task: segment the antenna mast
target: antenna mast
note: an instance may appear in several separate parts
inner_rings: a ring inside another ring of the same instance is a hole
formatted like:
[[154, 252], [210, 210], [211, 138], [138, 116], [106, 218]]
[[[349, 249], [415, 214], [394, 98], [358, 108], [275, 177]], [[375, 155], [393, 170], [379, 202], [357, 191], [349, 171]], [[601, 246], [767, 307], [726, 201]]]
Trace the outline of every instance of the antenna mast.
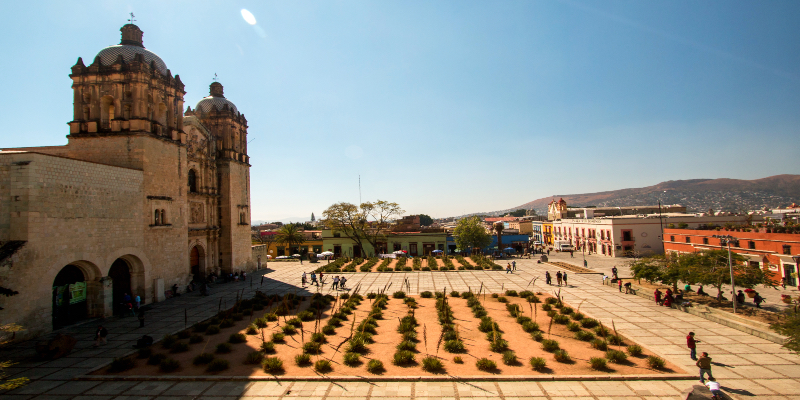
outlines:
[[359, 192], [359, 206], [362, 202], [361, 195], [361, 190], [360, 177], [360, 173], [358, 176]]

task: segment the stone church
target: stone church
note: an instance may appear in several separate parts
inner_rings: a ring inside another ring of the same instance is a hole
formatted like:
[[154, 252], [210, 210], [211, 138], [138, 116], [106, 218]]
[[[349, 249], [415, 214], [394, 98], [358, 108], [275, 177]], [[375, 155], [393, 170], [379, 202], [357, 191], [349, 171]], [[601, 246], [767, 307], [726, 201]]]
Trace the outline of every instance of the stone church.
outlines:
[[255, 269], [251, 254], [249, 158], [247, 154], [247, 120], [224, 94], [221, 83], [211, 82], [209, 95], [184, 111], [184, 85], [177, 74], [173, 76], [163, 59], [143, 46], [142, 31], [134, 24], [123, 25], [121, 44], [102, 48], [88, 67], [80, 57], [71, 70], [74, 115], [69, 124], [68, 145], [0, 150], [0, 286], [20, 293], [11, 297], [0, 296], [0, 321], [23, 324], [29, 337], [88, 318], [103, 317], [125, 311], [122, 305], [125, 294], [140, 296], [144, 304], [165, 300], [174, 284], [183, 292], [192, 280], [200, 281], [210, 274]]

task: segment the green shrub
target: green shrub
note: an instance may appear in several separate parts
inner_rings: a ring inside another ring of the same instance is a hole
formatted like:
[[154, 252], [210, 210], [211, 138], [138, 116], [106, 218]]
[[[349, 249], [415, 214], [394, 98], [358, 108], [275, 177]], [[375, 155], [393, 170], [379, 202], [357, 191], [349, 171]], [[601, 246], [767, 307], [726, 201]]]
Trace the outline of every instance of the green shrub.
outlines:
[[253, 325], [257, 326], [255, 327], [258, 328], [266, 328], [268, 324], [266, 318], [258, 318], [253, 321]]
[[268, 322], [274, 322], [278, 320], [278, 316], [276, 314], [272, 313], [267, 313], [269, 314], [265, 314], [264, 317]]
[[501, 296], [497, 298], [498, 302], [503, 303], [508, 303], [508, 299], [506, 297], [502, 296]]
[[152, 349], [149, 347], [143, 347], [145, 348], [140, 348], [137, 353], [137, 358], [141, 359], [145, 359], [149, 358], [152, 354]]
[[534, 295], [534, 293], [530, 291], [526, 290], [519, 292], [519, 296], [523, 298], [527, 298], [533, 295]]
[[[229, 361], [222, 359], [215, 359], [209, 363], [206, 370], [209, 372], [216, 372], [223, 371], [229, 369]], [[262, 357], [264, 357], [258, 352], [253, 352]], [[259, 361], [254, 364], [260, 363], [260, 359]], [[249, 361], [249, 355], [248, 358]], [[248, 363], [250, 362], [245, 362]]]
[[592, 328], [598, 326], [599, 322], [597, 320], [589, 318], [585, 318], [581, 320], [580, 319], [581, 326], [585, 328]]
[[347, 352], [365, 353], [367, 350], [366, 344], [363, 339], [353, 337], [348, 343]]
[[566, 327], [569, 331], [576, 332], [581, 330], [581, 328], [579, 324], [574, 322], [569, 322]]
[[284, 334], [279, 332], [276, 332], [271, 335], [271, 341], [275, 343], [284, 343], [285, 341], [285, 336]]
[[479, 326], [479, 330], [484, 333], [493, 331], [494, 330], [499, 331], [499, 325], [490, 318], [486, 317], [488, 318], [482, 318], [480, 323]]
[[641, 346], [637, 345], [634, 344], [627, 347], [627, 351], [629, 355], [636, 357], [641, 356], [643, 352], [643, 350]]
[[461, 297], [465, 299], [469, 299], [474, 297], [474, 295], [473, 293], [469, 291], [466, 291], [461, 293]]
[[368, 300], [369, 299], [375, 299], [377, 296], [377, 294], [373, 292], [369, 293], [367, 295]]
[[453, 358], [453, 362], [457, 364], [462, 364], [463, 362], [463, 360], [461, 356], [456, 356]]
[[542, 349], [549, 352], [553, 352], [559, 349], [559, 344], [556, 340], [546, 339], [541, 341]]
[[401, 341], [396, 347], [396, 349], [400, 351], [404, 350], [415, 351], [416, 349], [416, 345], [414, 342], [408, 341]]
[[338, 318], [334, 317], [333, 317], [328, 321], [327, 326], [338, 327], [342, 326], [342, 320]]
[[165, 358], [159, 365], [159, 370], [162, 372], [171, 372], [176, 370], [180, 368], [180, 362], [177, 360], [169, 358]]
[[220, 326], [218, 325], [209, 325], [205, 331], [206, 336], [207, 335], [211, 335], [218, 334], [220, 331]]
[[546, 303], [541, 305], [541, 309], [544, 311], [552, 311], [553, 308], [552, 307], [550, 304], [546, 304]]
[[109, 367], [109, 372], [120, 372], [124, 371], [129, 370], [135, 367], [135, 362], [132, 358], [128, 357], [123, 357], [119, 358], [115, 358], [112, 362]]
[[224, 319], [220, 322], [219, 327], [222, 328], [226, 328], [233, 327], [235, 324], [233, 320], [229, 319]]
[[455, 339], [453, 340], [449, 340], [445, 341], [444, 346], [444, 350], [450, 353], [460, 353], [465, 351], [465, 347], [464, 343], [460, 340]]
[[262, 363], [263, 370], [268, 373], [274, 374], [278, 374], [284, 372], [283, 364], [282, 360], [276, 357], [266, 357]]
[[517, 363], [517, 357], [514, 351], [509, 350], [502, 352], [503, 363], [507, 365], [513, 365]]
[[303, 344], [303, 350], [305, 353], [312, 354], [319, 354], [321, 351], [321, 344], [316, 342], [310, 341]]
[[540, 342], [543, 340], [544, 336], [543, 337], [543, 332], [539, 331], [536, 331], [531, 333], [531, 336], [535, 341]]
[[654, 369], [662, 369], [664, 368], [666, 363], [665, 360], [657, 356], [652, 355], [647, 357], [647, 362], [648, 366]]
[[547, 316], [551, 318], [555, 317], [557, 315], [557, 311], [555, 310], [551, 310], [547, 312]]
[[165, 335], [162, 340], [161, 344], [164, 349], [171, 349], [172, 346], [176, 343], [177, 343], [178, 339], [176, 336], [172, 335]]
[[361, 361], [360, 360], [360, 355], [357, 353], [351, 352], [349, 352], [344, 354], [343, 360], [344, 364], [351, 367], [355, 367], [359, 365], [360, 365]]
[[414, 362], [414, 355], [411, 351], [405, 350], [400, 350], [395, 353], [393, 357], [393, 364], [400, 366], [409, 364]]
[[154, 354], [149, 357], [147, 364], [150, 365], [159, 365], [162, 361], [166, 359], [168, 357], [164, 354]]
[[569, 355], [566, 350], [561, 349], [557, 350], [553, 353], [553, 354], [556, 361], [564, 363], [571, 361], [571, 359]]
[[422, 367], [425, 371], [433, 373], [439, 372], [443, 370], [443, 366], [442, 362], [438, 359], [434, 357], [429, 356], [422, 359]]
[[281, 328], [283, 333], [287, 335], [294, 335], [297, 331], [297, 329], [292, 325], [288, 324], [286, 325], [285, 325]]
[[531, 357], [529, 361], [530, 364], [533, 370], [539, 371], [543, 371], [546, 367], [546, 361], [544, 358], [538, 357]]
[[311, 365], [311, 357], [308, 353], [305, 353], [295, 356], [295, 364], [298, 366], [302, 367]]
[[508, 343], [506, 340], [502, 339], [497, 339], [495, 340], [490, 342], [490, 347], [491, 351], [500, 353], [506, 351], [508, 348]]
[[314, 369], [318, 372], [322, 373], [326, 373], [331, 371], [333, 370], [332, 365], [330, 361], [323, 359], [319, 359], [321, 360], [316, 361], [314, 365]]
[[609, 335], [610, 334], [610, 330], [604, 326], [602, 325], [598, 325], [594, 330], [594, 331], [598, 336], [605, 337]]
[[367, 371], [373, 374], [379, 374], [386, 370], [385, 369], [383, 364], [382, 361], [375, 359], [371, 360], [367, 363]]
[[202, 353], [194, 357], [193, 361], [193, 365], [204, 365], [209, 363], [215, 359], [214, 355], [210, 353]]
[[405, 298], [406, 296], [405, 292], [401, 291], [397, 291], [393, 293], [393, 297], [399, 299]]
[[569, 315], [573, 313], [573, 309], [570, 307], [562, 307], [559, 312], [563, 315]]
[[571, 318], [576, 321], [580, 321], [586, 317], [581, 313], [579, 312], [574, 312], [573, 314], [572, 312]]
[[553, 322], [563, 325], [568, 323], [570, 320], [568, 316], [564, 315], [557, 315], [553, 316]]
[[587, 331], [580, 330], [576, 332], [575, 333], [575, 338], [579, 340], [586, 341], [590, 341], [594, 339], [595, 337], [592, 333]]
[[327, 339], [323, 333], [318, 332], [313, 334], [312, 335], [310, 341], [316, 342], [322, 344], [327, 343]]
[[486, 371], [494, 371], [497, 367], [495, 362], [486, 358], [482, 358], [478, 360], [477, 359], [476, 366], [479, 370]]
[[498, 298], [499, 296], [499, 294], [495, 293], [494, 293], [490, 296], [493, 298]]
[[558, 301], [556, 298], [552, 297], [549, 297], [545, 299], [545, 304], [552, 305], [558, 303]]
[[511, 297], [515, 297], [519, 296], [517, 292], [518, 291], [512, 290], [506, 290], [505, 293], [505, 295]]
[[539, 325], [535, 322], [526, 322], [522, 324], [522, 328], [524, 331], [529, 333], [534, 332], [539, 330]]
[[531, 295], [527, 297], [527, 301], [530, 303], [540, 303], [541, 301], [538, 296], [534, 295]]
[[607, 342], [603, 340], [598, 338], [591, 341], [591, 347], [597, 349], [597, 350], [606, 351], [607, 349]]
[[245, 335], [241, 333], [230, 334], [228, 342], [234, 344], [243, 343], [247, 341], [247, 339]]
[[232, 351], [232, 347], [230, 343], [221, 343], [216, 346], [216, 353], [221, 354], [229, 353]]
[[267, 354], [271, 354], [275, 352], [275, 343], [270, 341], [271, 342], [262, 342], [260, 349], [263, 353]]
[[239, 321], [243, 320], [244, 315], [241, 313], [235, 313], [231, 314], [231, 319], [234, 321]]
[[[450, 296], [455, 298], [459, 298], [460, 296], [460, 292], [454, 290], [450, 292]], [[423, 362], [424, 364], [424, 360], [423, 358]]]
[[170, 353], [180, 353], [185, 352], [189, 350], [189, 343], [179, 342], [174, 344], [170, 350]]
[[342, 299], [346, 299], [345, 300], [350, 298], [350, 295], [348, 293], [344, 293], [340, 295], [341, 300]]
[[301, 312], [297, 314], [297, 318], [298, 318], [302, 321], [308, 322], [309, 321], [313, 321], [315, 318], [315, 314], [312, 312], [307, 310]]
[[407, 331], [402, 334], [403, 336], [403, 340], [406, 341], [416, 341], [417, 337], [417, 333], [413, 331]]
[[521, 325], [527, 322], [532, 322], [532, 320], [530, 317], [524, 316], [519, 316], [516, 318], [516, 322]]
[[616, 363], [618, 364], [626, 361], [627, 360], [627, 356], [624, 352], [617, 350], [607, 350], [605, 356], [610, 362]]
[[[287, 326], [288, 325], [291, 325], [295, 327], [296, 328], [302, 328], [302, 321], [298, 318], [293, 318], [286, 321]], [[349, 309], [346, 307], [342, 307], [342, 310]]]
[[335, 334], [335, 330], [334, 326], [328, 325], [327, 325], [322, 328], [322, 333], [326, 335], [331, 335]]
[[617, 345], [625, 345], [624, 341], [621, 336], [615, 335], [610, 335], [606, 338], [610, 344]]
[[428, 291], [424, 291], [420, 293], [420, 296], [423, 298], [429, 298], [433, 297], [433, 296], [432, 292]]
[[599, 370], [605, 370], [607, 367], [607, 363], [605, 358], [599, 357], [591, 357], [589, 361], [589, 363], [592, 369]]

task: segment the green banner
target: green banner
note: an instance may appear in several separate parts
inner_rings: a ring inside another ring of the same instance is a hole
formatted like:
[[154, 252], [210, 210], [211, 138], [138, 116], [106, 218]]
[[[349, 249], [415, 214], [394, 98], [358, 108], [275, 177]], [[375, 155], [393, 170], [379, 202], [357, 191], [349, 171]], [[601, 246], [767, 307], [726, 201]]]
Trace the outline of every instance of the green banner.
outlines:
[[70, 304], [75, 304], [86, 300], [86, 282], [76, 282], [76, 283], [69, 285], [70, 295]]

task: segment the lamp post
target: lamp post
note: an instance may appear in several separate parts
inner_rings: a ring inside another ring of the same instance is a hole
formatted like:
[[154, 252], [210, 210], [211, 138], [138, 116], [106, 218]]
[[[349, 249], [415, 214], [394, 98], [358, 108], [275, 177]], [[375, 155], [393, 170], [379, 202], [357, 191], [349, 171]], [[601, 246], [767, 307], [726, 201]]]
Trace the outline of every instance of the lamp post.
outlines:
[[730, 248], [730, 241], [737, 238], [730, 235], [713, 235], [713, 237], [721, 239], [727, 245], [728, 255], [728, 262], [730, 271], [732, 292], [731, 293], [732, 297], [733, 313], [736, 314], [736, 296], [734, 283], [734, 279], [732, 267], [731, 253]]

